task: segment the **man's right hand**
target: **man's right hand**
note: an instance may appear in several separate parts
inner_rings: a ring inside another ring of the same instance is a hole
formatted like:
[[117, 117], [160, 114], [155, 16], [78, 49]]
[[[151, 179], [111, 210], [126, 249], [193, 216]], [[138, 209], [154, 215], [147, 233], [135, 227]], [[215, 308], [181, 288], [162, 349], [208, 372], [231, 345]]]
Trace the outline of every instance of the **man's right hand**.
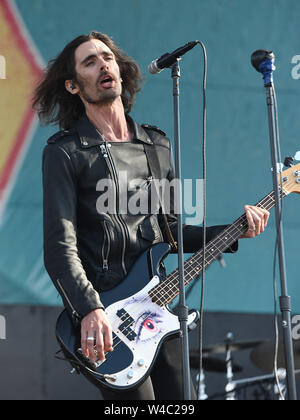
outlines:
[[[83, 318], [81, 325], [81, 347], [84, 355], [88, 357], [91, 361], [95, 362], [97, 360], [101, 361], [105, 360], [105, 352], [113, 351], [112, 327], [103, 309], [96, 309]], [[97, 353], [95, 355], [95, 349]]]

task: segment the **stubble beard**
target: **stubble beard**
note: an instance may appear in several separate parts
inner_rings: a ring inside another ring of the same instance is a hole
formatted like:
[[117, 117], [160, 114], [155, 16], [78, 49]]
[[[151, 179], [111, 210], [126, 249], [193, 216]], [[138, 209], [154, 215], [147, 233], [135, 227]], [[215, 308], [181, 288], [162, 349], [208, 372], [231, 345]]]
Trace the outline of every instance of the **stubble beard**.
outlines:
[[115, 88], [108, 89], [106, 90], [98, 88], [98, 84], [94, 89], [96, 93], [89, 93], [89, 88], [88, 90], [83, 81], [77, 80], [78, 85], [80, 90], [80, 94], [83, 100], [84, 100], [89, 104], [100, 106], [111, 105], [120, 95], [121, 97], [122, 89], [118, 84]]

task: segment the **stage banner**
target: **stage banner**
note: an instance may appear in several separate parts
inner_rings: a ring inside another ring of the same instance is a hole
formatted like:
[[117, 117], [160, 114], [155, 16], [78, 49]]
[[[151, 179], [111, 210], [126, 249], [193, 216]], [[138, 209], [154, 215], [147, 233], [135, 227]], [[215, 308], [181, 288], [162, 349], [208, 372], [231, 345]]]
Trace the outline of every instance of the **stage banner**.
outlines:
[[[62, 0], [0, 0], [0, 304], [61, 305], [61, 300], [44, 267], [43, 252], [42, 175], [42, 153], [48, 138], [59, 130], [56, 126], [42, 126], [32, 108], [31, 103], [34, 90], [49, 60], [55, 58], [65, 45], [79, 35], [97, 30], [111, 36], [118, 45], [138, 62], [144, 76], [143, 88], [137, 96], [132, 116], [138, 123], [158, 126], [172, 140], [174, 136], [172, 86], [171, 73], [168, 68], [156, 75], [150, 75], [147, 69], [150, 62], [165, 53], [194, 40], [200, 40], [206, 45], [208, 64], [207, 91], [207, 212], [207, 226], [231, 224], [243, 213], [245, 204], [255, 204], [273, 189], [266, 101], [262, 77], [250, 64], [251, 54], [258, 49], [274, 50], [276, 70], [274, 76], [277, 98], [282, 157], [293, 156], [300, 150], [299, 130], [300, 64], [299, 28], [300, 0], [189, 0], [185, 2], [178, 0]], [[206, 272], [205, 311], [272, 313], [274, 304], [273, 289], [273, 261], [276, 233], [273, 210], [267, 231], [258, 238], [251, 240], [241, 239], [237, 254], [224, 254], [224, 260], [214, 262]], [[203, 52], [198, 45], [181, 59], [180, 98], [182, 175], [191, 193], [185, 197], [183, 219], [185, 223], [201, 225], [202, 196], [194, 191], [197, 185], [202, 188], [202, 100]], [[292, 194], [285, 199], [283, 212], [288, 285], [292, 300], [293, 312], [300, 313], [300, 299], [298, 276], [299, 196]], [[200, 281], [188, 287], [188, 307], [199, 308], [201, 285]], [[165, 260], [168, 273], [179, 265], [175, 254]]]

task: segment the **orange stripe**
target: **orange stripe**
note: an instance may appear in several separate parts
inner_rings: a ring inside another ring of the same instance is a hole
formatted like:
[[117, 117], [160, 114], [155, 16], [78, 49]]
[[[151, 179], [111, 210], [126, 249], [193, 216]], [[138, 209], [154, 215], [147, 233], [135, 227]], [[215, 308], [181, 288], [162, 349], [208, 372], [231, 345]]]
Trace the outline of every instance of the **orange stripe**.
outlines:
[[[3, 190], [6, 188], [23, 146], [33, 121], [35, 113], [32, 109], [31, 103], [29, 103], [27, 109], [23, 118], [10, 152], [0, 176], [0, 200]], [[10, 0], [2, 0], [0, 4], [2, 8], [5, 18], [11, 29], [12, 34], [16, 39], [19, 48], [19, 52], [23, 54], [30, 66], [34, 75], [35, 75], [37, 79], [41, 77], [42, 71], [29, 47], [28, 42], [22, 32], [21, 26], [16, 17], [9, 1]]]

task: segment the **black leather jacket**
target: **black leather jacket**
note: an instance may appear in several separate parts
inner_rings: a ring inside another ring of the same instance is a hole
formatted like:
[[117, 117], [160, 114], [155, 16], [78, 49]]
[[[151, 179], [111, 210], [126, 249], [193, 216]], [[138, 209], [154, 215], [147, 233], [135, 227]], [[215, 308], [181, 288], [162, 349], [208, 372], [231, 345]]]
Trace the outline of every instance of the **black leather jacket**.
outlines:
[[[149, 214], [149, 211], [139, 214], [134, 211], [143, 198], [145, 204], [149, 198], [151, 175], [144, 148], [145, 144], [156, 147], [163, 179], [173, 180], [174, 175], [170, 142], [161, 131], [154, 127], [140, 126], [128, 117], [134, 132], [133, 142], [105, 142], [85, 114], [71, 130], [61, 131], [50, 138], [43, 154], [44, 237], [44, 258], [45, 266], [69, 313], [77, 319], [81, 319], [91, 311], [102, 307], [99, 293], [114, 287], [122, 281], [139, 255], [153, 244], [167, 240], [162, 214]], [[184, 251], [189, 253], [197, 251], [201, 246], [203, 239], [201, 227], [185, 225], [183, 230], [184, 234]], [[177, 219], [173, 212], [172, 196], [168, 221], [175, 240], [177, 236]], [[208, 227], [207, 236], [208, 241], [225, 227], [225, 226]], [[100, 182], [109, 178], [114, 188], [110, 195]], [[128, 192], [127, 200], [122, 203], [122, 191]], [[110, 197], [110, 208], [105, 212], [103, 208]], [[140, 195], [140, 201], [136, 199], [137, 189]], [[133, 206], [125, 208], [129, 201]], [[138, 185], [131, 181], [139, 179]]]

